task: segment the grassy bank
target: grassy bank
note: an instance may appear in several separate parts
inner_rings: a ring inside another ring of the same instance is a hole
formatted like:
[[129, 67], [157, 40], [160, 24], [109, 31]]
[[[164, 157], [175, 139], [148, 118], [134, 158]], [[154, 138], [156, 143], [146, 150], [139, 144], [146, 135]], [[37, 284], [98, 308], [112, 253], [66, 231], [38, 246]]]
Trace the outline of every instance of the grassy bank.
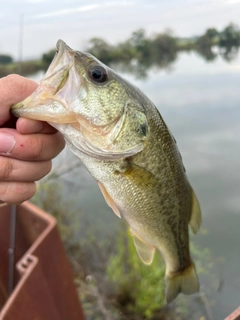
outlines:
[[24, 61], [20, 63], [16, 62], [11, 63], [7, 64], [0, 64], [0, 77], [3, 77], [13, 73], [18, 74], [20, 74], [26, 76], [34, 73], [40, 70], [44, 70], [47, 68], [46, 67], [45, 63], [41, 60], [31, 60], [27, 61]]

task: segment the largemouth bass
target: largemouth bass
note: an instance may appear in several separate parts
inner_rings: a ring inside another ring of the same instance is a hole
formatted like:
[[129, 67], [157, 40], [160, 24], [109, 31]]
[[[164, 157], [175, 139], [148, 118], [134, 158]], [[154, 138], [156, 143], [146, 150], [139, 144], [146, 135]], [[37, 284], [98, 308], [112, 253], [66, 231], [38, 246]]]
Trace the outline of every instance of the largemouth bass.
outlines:
[[47, 72], [36, 91], [23, 101], [13, 106], [12, 111], [14, 115], [34, 119], [46, 121], [56, 128], [63, 134], [70, 149], [82, 162], [96, 180], [107, 203], [118, 217], [123, 217], [129, 225], [138, 255], [145, 264], [151, 264], [156, 249], [160, 251], [166, 263], [165, 284], [165, 293], [167, 302], [173, 301], [180, 292], [184, 294], [191, 294], [199, 291], [199, 284], [194, 265], [190, 256], [188, 224], [195, 234], [199, 230], [201, 223], [201, 214], [198, 201], [188, 181], [179, 151], [175, 141], [159, 112], [150, 100], [138, 89], [102, 63], [90, 54], [72, 50], [63, 41], [59, 40], [56, 49], [56, 54]]

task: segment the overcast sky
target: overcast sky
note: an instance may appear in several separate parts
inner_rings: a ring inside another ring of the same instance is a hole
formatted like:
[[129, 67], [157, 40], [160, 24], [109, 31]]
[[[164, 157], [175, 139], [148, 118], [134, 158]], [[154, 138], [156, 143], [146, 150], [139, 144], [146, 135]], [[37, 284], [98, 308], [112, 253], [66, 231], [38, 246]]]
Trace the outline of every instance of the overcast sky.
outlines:
[[24, 14], [23, 45], [23, 58], [38, 57], [43, 53], [54, 47], [56, 42], [59, 38], [63, 39], [67, 44], [75, 49], [84, 50], [88, 40], [92, 37], [101, 37], [113, 44], [129, 37], [132, 31], [143, 28], [150, 34], [162, 31], [167, 28], [171, 28], [176, 36], [191, 36], [201, 34], [209, 27], [215, 27], [220, 30], [232, 21], [240, 26], [240, 0], [126, 0], [40, 0], [1, 0], [0, 15], [0, 53], [10, 53], [14, 58], [18, 58], [19, 28], [20, 15]]

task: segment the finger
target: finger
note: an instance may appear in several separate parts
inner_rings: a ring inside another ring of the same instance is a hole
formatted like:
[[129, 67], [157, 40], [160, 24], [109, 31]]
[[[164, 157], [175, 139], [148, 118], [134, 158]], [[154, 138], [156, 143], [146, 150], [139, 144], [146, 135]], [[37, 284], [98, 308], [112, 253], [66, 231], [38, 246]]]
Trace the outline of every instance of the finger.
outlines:
[[36, 181], [42, 178], [50, 172], [52, 166], [51, 161], [43, 161], [37, 162], [23, 161], [6, 157], [1, 157], [0, 155], [0, 181], [6, 181], [19, 182], [23, 181], [28, 182]]
[[2, 128], [0, 131], [0, 154], [13, 158], [21, 160], [32, 161], [42, 161], [50, 160], [57, 156], [61, 152], [65, 145], [64, 139], [62, 135], [58, 132], [51, 134], [31, 134], [21, 135], [15, 129]]
[[32, 80], [22, 77], [18, 75], [9, 75], [9, 76], [1, 78], [0, 81], [1, 94], [0, 97], [0, 126], [4, 124], [6, 122], [11, 118], [10, 108], [13, 104], [18, 102], [24, 99], [32, 93], [36, 88], [38, 86], [37, 83]]
[[40, 133], [45, 133], [49, 134], [51, 133], [55, 133], [57, 130], [51, 126], [46, 122], [29, 119], [24, 118], [20, 117], [17, 122], [16, 127], [19, 133], [23, 134]]
[[36, 186], [35, 182], [0, 182], [0, 201], [10, 204], [19, 204], [29, 199], [35, 194], [36, 190]]

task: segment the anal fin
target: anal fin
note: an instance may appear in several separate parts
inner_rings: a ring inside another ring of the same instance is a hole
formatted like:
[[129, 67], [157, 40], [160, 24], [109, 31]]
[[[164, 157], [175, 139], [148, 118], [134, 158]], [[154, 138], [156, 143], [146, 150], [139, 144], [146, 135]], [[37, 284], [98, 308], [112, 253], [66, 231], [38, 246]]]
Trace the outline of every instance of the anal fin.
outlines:
[[191, 215], [190, 219], [189, 224], [194, 234], [195, 234], [199, 231], [201, 224], [202, 220], [201, 215], [201, 211], [199, 203], [197, 198], [192, 188], [192, 208]]
[[98, 183], [99, 187], [103, 195], [105, 200], [109, 207], [111, 207], [111, 208], [118, 217], [121, 218], [121, 215], [119, 210], [114, 201], [109, 194], [103, 185], [99, 182]]
[[155, 249], [156, 248], [152, 246], [146, 242], [140, 237], [131, 229], [131, 231], [133, 238], [135, 247], [140, 258], [145, 264], [149, 265], [152, 263], [154, 255]]

